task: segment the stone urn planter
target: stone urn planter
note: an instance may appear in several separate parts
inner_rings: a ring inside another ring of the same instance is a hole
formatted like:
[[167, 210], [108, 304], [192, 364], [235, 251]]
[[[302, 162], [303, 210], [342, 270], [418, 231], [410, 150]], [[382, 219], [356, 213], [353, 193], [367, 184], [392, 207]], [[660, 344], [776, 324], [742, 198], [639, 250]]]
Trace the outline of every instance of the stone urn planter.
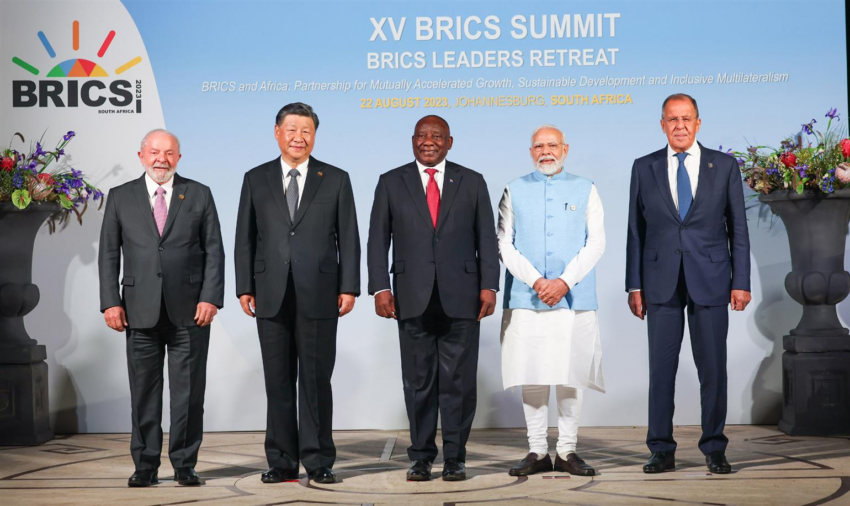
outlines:
[[34, 242], [37, 232], [49, 216], [62, 208], [57, 202], [34, 204], [21, 211], [9, 202], [0, 202], [0, 445], [37, 445], [53, 439], [53, 433], [49, 425], [48, 375], [45, 346], [39, 344], [27, 334], [23, 317], [32, 311], [39, 303], [39, 288], [32, 283], [32, 262]]
[[844, 261], [850, 211], [850, 189], [842, 189], [830, 194], [812, 191], [799, 194], [789, 189], [760, 195], [759, 200], [770, 207], [771, 211], [782, 219], [788, 233], [792, 270], [785, 278], [785, 288], [794, 300], [803, 306], [803, 315], [798, 325], [783, 338], [783, 415], [778, 428], [789, 435], [850, 435], [850, 332], [840, 324], [835, 306], [845, 299], [850, 291], [850, 274], [845, 270]]

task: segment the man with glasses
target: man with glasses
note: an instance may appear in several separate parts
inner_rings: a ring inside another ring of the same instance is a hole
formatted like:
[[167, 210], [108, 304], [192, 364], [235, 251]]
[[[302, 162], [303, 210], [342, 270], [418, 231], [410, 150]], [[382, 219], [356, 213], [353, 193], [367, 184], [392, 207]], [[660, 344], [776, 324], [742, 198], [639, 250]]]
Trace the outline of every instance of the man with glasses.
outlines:
[[[596, 471], [576, 454], [577, 436], [584, 389], [604, 390], [601, 364], [602, 354], [596, 311], [597, 305], [594, 267], [604, 252], [605, 242], [602, 204], [595, 186], [590, 180], [566, 172], [563, 167], [569, 147], [561, 130], [545, 124], [534, 131], [530, 152], [536, 171], [508, 183], [499, 206], [498, 240], [500, 256], [507, 269], [502, 326], [502, 376], [505, 389], [521, 385], [523, 406], [528, 431], [529, 451], [527, 456], [509, 471], [510, 476], [524, 476], [553, 470], [583, 476], [594, 476]], [[559, 434], [555, 464], [547, 453], [548, 409], [551, 385], [555, 385]]]
[[748, 235], [740, 170], [735, 159], [721, 152], [707, 149], [694, 140], [701, 124], [696, 100], [685, 94], [673, 94], [663, 102], [660, 125], [668, 140], [668, 147], [636, 160], [632, 168], [627, 244], [626, 289], [629, 293], [629, 308], [636, 317], [648, 320], [650, 372], [648, 447], [653, 454], [643, 469], [645, 473], [658, 473], [675, 468], [676, 443], [673, 437], [674, 388], [686, 312], [695, 362], [699, 373], [702, 415], [702, 435], [698, 443], [711, 473], [725, 474], [732, 471], [724, 453], [728, 442], [724, 432], [727, 403], [726, 342], [728, 326], [727, 303], [736, 311], [743, 311], [750, 301], [750, 267]]

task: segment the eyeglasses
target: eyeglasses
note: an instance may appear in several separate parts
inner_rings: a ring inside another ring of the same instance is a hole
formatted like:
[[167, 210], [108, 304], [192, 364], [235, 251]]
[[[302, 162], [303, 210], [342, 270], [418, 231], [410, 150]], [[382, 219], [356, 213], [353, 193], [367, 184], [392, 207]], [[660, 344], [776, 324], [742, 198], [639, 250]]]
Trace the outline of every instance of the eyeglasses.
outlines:
[[671, 125], [677, 124], [681, 121], [685, 125], [690, 125], [694, 122], [695, 118], [684, 116], [686, 117], [670, 117], [665, 119], [664, 121]]
[[558, 148], [562, 146], [562, 144], [552, 143], [544, 144], [540, 143], [536, 143], [532, 145], [532, 150], [536, 151], [540, 151], [544, 149], [544, 147], [547, 147], [548, 149], [553, 151], [558, 149]]

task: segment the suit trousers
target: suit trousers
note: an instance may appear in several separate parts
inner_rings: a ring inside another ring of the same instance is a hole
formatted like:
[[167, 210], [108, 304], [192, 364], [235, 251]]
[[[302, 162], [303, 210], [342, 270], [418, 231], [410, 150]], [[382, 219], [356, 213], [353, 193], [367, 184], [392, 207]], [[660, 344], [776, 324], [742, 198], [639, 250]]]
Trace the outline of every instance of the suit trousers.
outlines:
[[269, 467], [298, 470], [300, 461], [309, 473], [320, 467], [333, 467], [336, 455], [332, 434], [333, 404], [331, 378], [335, 362], [336, 336], [338, 318], [324, 319], [313, 319], [305, 317], [298, 307], [298, 300], [291, 272], [280, 311], [273, 318], [257, 318], [267, 397], [267, 425], [265, 443], [265, 451]]
[[729, 440], [724, 434], [727, 405], [726, 341], [728, 328], [728, 311], [726, 306], [703, 306], [695, 303], [688, 293], [684, 270], [680, 265], [678, 285], [673, 297], [665, 304], [647, 304], [647, 311], [649, 342], [650, 379], [649, 398], [649, 424], [646, 444], [652, 452], [674, 452], [677, 444], [673, 438], [673, 423], [675, 382], [685, 322], [685, 312], [687, 317], [693, 355], [698, 372], [700, 386], [702, 435], [699, 441], [699, 448], [705, 454], [715, 451], [724, 451]]
[[163, 301], [157, 324], [150, 329], [127, 329], [127, 352], [132, 411], [131, 454], [137, 470], [155, 470], [159, 468], [163, 441], [162, 420], [163, 368], [167, 350], [170, 400], [169, 458], [174, 468], [195, 467], [203, 435], [203, 409], [206, 381], [206, 368], [209, 343], [210, 327], [176, 327], [170, 320]]
[[443, 310], [436, 281], [429, 303], [423, 315], [398, 321], [405, 403], [410, 427], [411, 446], [407, 449], [410, 460], [422, 460], [433, 462], [438, 454], [436, 439], [438, 412], [441, 418], [444, 459], [453, 458], [465, 461], [467, 443], [476, 409], [477, 397], [477, 372], [480, 323], [475, 319], [448, 318]]

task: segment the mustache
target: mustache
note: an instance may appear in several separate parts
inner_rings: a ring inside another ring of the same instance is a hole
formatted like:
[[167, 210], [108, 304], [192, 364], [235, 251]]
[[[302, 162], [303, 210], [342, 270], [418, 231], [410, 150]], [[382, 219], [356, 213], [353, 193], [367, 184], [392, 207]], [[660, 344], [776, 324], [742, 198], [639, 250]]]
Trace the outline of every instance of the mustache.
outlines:
[[557, 163], [558, 159], [552, 156], [548, 155], [543, 155], [545, 156], [542, 156], [537, 159], [537, 163], [540, 164], [547, 162], [553, 162]]

